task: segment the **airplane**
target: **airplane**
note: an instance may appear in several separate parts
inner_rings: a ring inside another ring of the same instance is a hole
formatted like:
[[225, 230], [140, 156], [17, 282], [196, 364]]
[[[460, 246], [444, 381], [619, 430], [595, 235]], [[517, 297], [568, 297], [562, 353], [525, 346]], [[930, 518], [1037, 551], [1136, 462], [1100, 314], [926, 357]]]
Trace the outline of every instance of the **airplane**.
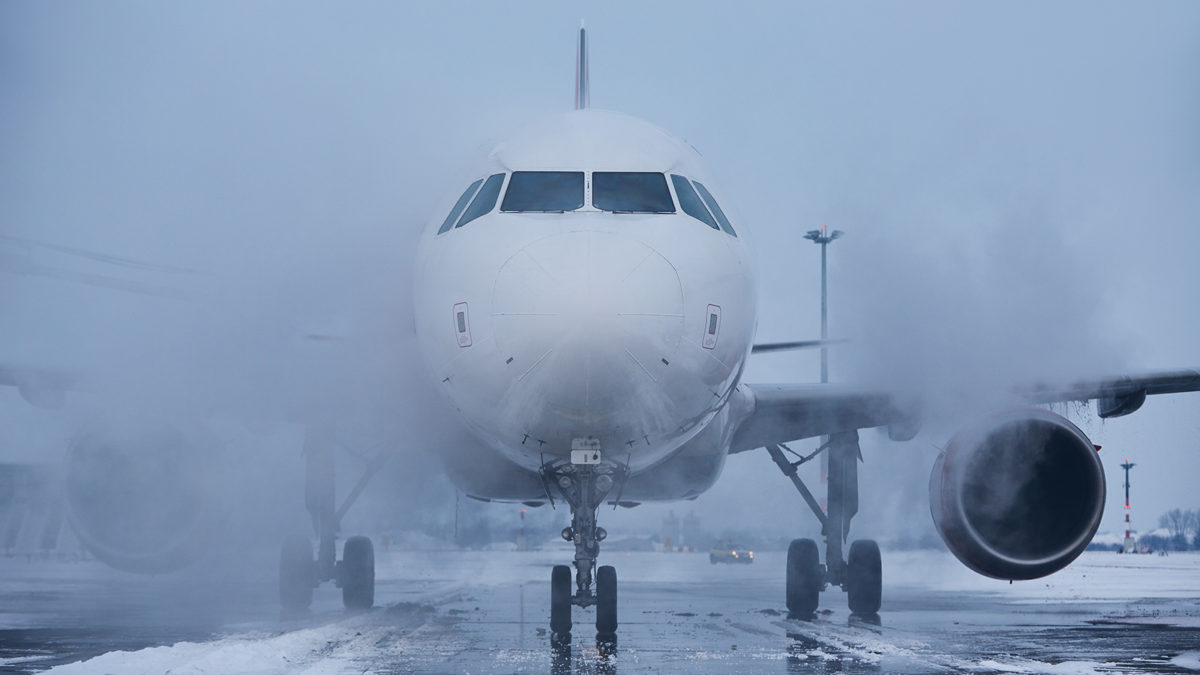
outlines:
[[[750, 353], [809, 346], [814, 342], [756, 345], [756, 271], [737, 229], [720, 206], [720, 190], [695, 148], [644, 120], [590, 108], [586, 30], [580, 27], [574, 108], [494, 147], [446, 217], [430, 224], [422, 239], [414, 298], [420, 346], [434, 381], [459, 412], [463, 422], [492, 453], [450, 457], [447, 469], [459, 488], [481, 498], [535, 503], [559, 499], [571, 508], [572, 524], [561, 534], [575, 545], [573, 590], [566, 564], [551, 571], [551, 631], [562, 640], [571, 633], [571, 606], [596, 606], [597, 633], [616, 631], [617, 582], [614, 568], [595, 565], [606, 531], [596, 523], [599, 505], [687, 499], [713, 486], [728, 455], [764, 447], [819, 519], [825, 539], [825, 563], [812, 539], [794, 540], [788, 549], [785, 597], [789, 613], [806, 617], [816, 610], [821, 589], [841, 586], [853, 613], [873, 616], [881, 606], [881, 560], [877, 542], [860, 539], [842, 551], [857, 504], [858, 429], [885, 426], [891, 440], [909, 440], [919, 431], [918, 404], [897, 395], [827, 384], [757, 385], [741, 381]], [[984, 575], [1004, 579], [1031, 579], [1058, 571], [1080, 554], [1097, 530], [1103, 510], [1104, 474], [1095, 447], [1075, 424], [1032, 403], [1095, 399], [1102, 419], [1132, 413], [1149, 395], [1199, 390], [1200, 371], [1185, 370], [1022, 390], [1030, 406], [1001, 412], [956, 434], [937, 461], [929, 484], [933, 518], [948, 547], [965, 565]], [[829, 455], [828, 504], [824, 510], [798, 475], [785, 442], [825, 436], [821, 449]], [[1019, 477], [998, 468], [1029, 462], [1035, 470]]]
[[[787, 553], [784, 600], [792, 616], [812, 617], [825, 590], [841, 588], [853, 613], [870, 618], [882, 609], [882, 562], [878, 544], [871, 540], [847, 541], [858, 506], [859, 429], [883, 428], [894, 442], [914, 438], [922, 423], [921, 402], [901, 393], [829, 383], [755, 384], [743, 381], [751, 353], [825, 344], [819, 341], [756, 345], [757, 295], [755, 268], [737, 224], [721, 207], [723, 192], [695, 148], [645, 120], [591, 108], [586, 30], [579, 28], [574, 109], [536, 124], [490, 151], [456, 201], [425, 228], [417, 256], [413, 310], [420, 353], [433, 386], [450, 402], [473, 441], [438, 448], [448, 476], [463, 493], [484, 500], [567, 506], [572, 519], [561, 535], [575, 546], [574, 560], [551, 569], [550, 630], [554, 645], [570, 644], [573, 607], [595, 607], [596, 633], [614, 640], [618, 625], [618, 585], [615, 567], [597, 564], [607, 532], [598, 524], [598, 508], [694, 498], [718, 481], [728, 455], [764, 448], [822, 524], [824, 552], [813, 539], [792, 540]], [[1106, 484], [1095, 446], [1077, 426], [1039, 404], [1095, 400], [1100, 418], [1131, 414], [1151, 395], [1200, 391], [1200, 369], [1182, 369], [1019, 388], [1022, 404], [967, 425], [944, 447], [930, 477], [933, 522], [952, 553], [974, 572], [1001, 579], [1033, 579], [1062, 569], [1082, 552], [1100, 525]], [[321, 423], [313, 423], [305, 437], [306, 499], [318, 541], [315, 557], [309, 536], [287, 538], [280, 555], [280, 598], [286, 609], [308, 608], [316, 584], [335, 580], [349, 609], [374, 604], [374, 551], [370, 538], [349, 537], [336, 557], [339, 522], [383, 456], [369, 458], [362, 478], [341, 506], [336, 503], [330, 467], [337, 439]], [[191, 538], [180, 527], [164, 545], [130, 553], [108, 543], [105, 524], [78, 518], [73, 523], [84, 544], [117, 567], [156, 573], [189, 559]], [[0, 367], [0, 383], [17, 386], [31, 402], [49, 400], [71, 377]], [[829, 458], [827, 506], [820, 505], [796, 469], [819, 454]], [[71, 456], [85, 468], [105, 461], [104, 443], [82, 441]], [[145, 444], [163, 447], [186, 446], [173, 432], [154, 430]], [[798, 457], [786, 443], [822, 437], [817, 453]], [[1001, 470], [1016, 465], [1033, 466], [1027, 473]]]

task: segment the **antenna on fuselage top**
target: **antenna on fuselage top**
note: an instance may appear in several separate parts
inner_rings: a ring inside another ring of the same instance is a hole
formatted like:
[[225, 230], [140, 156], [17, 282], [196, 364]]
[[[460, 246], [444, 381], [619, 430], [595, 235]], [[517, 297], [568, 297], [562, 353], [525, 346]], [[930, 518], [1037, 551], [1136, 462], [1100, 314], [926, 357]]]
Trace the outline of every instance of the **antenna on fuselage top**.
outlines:
[[588, 108], [590, 103], [588, 65], [586, 31], [582, 20], [579, 32], [577, 59], [575, 95], [575, 110]]

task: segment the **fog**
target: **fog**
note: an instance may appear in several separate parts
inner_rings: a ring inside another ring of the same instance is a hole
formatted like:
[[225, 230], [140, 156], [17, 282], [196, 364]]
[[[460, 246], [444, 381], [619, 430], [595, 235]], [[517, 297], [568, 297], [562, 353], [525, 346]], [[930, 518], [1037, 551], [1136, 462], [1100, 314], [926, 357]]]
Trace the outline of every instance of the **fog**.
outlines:
[[[576, 28], [583, 17], [590, 29], [592, 105], [641, 116], [692, 142], [722, 180], [723, 203], [759, 261], [759, 342], [818, 337], [819, 251], [801, 235], [826, 223], [848, 234], [830, 246], [830, 334], [848, 340], [830, 353], [832, 379], [922, 393], [932, 414], [920, 437], [905, 444], [863, 432], [863, 504], [851, 535], [916, 539], [930, 532], [926, 480], [939, 446], [1017, 383], [1196, 365], [1200, 182], [1200, 9], [1191, 3], [1008, 5], [915, 4], [819, 5], [481, 3], [267, 4], [5, 3], [0, 19], [0, 363], [82, 372], [85, 385], [60, 412], [30, 407], [13, 391], [0, 391], [0, 462], [56, 462], [79, 428], [151, 414], [219, 427], [221, 452], [249, 465], [216, 487], [236, 512], [260, 516], [263, 536], [305, 525], [297, 422], [316, 419], [336, 426], [344, 443], [365, 454], [389, 447], [398, 455], [367, 493], [348, 526], [445, 532], [455, 521], [453, 489], [437, 474], [434, 452], [454, 434], [455, 419], [426, 383], [413, 342], [410, 272], [418, 234], [461, 190], [464, 168], [509, 131], [571, 106]], [[1111, 504], [1102, 530], [1118, 529], [1120, 460], [1135, 458], [1134, 521], [1148, 527], [1168, 508], [1195, 507], [1195, 476], [1200, 474], [1200, 396], [1154, 398], [1132, 417], [1101, 423], [1085, 412], [1072, 415], [1104, 450]], [[611, 534], [659, 532], [665, 514], [695, 512], [709, 531], [814, 536], [816, 524], [764, 451], [731, 457], [722, 481], [695, 502], [601, 513]], [[748, 382], [815, 381], [816, 351], [751, 357]], [[510, 528], [517, 508], [469, 506], [472, 516]], [[567, 513], [536, 515], [548, 530]]]

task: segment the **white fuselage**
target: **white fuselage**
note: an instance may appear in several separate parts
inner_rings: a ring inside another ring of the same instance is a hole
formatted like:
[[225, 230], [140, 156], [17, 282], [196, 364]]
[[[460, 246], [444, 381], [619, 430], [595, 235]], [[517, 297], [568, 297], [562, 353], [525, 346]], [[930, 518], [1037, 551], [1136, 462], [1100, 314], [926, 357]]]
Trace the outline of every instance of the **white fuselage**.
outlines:
[[[444, 210], [425, 232], [418, 258], [415, 306], [419, 342], [430, 373], [477, 437], [521, 466], [535, 470], [548, 460], [566, 458], [577, 440], [598, 441], [602, 453], [637, 473], [662, 462], [697, 437], [729, 401], [750, 350], [756, 319], [756, 290], [746, 246], [728, 227], [717, 228], [685, 212], [682, 201], [694, 187], [690, 205], [720, 197], [694, 148], [652, 125], [622, 114], [582, 109], [557, 116], [498, 146], [471, 180], [482, 179], [469, 206], [459, 206], [473, 218], [456, 227]], [[545, 213], [520, 206], [517, 192], [506, 202], [515, 171], [581, 181], [581, 206]], [[655, 186], [664, 181], [670, 194], [670, 212], [660, 204], [652, 213], [611, 208], [612, 185], [624, 177], [622, 171]], [[727, 434], [705, 434], [715, 443]], [[499, 193], [486, 184], [491, 176]]]

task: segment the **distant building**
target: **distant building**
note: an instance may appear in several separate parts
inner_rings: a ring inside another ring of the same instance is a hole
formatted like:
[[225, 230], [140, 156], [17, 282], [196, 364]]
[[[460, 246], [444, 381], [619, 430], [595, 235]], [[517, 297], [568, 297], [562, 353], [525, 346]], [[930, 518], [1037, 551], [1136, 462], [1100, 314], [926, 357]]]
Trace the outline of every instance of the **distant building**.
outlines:
[[693, 510], [691, 511], [683, 518], [681, 530], [682, 539], [679, 544], [691, 547], [706, 547], [710, 542], [704, 541], [705, 537], [702, 530], [700, 520]]
[[79, 552], [77, 543], [64, 525], [62, 493], [59, 473], [55, 465], [15, 464], [0, 464], [0, 553], [6, 556], [21, 555], [47, 555]]
[[662, 520], [662, 537], [665, 547], [678, 546], [681, 539], [680, 521], [672, 509]]

